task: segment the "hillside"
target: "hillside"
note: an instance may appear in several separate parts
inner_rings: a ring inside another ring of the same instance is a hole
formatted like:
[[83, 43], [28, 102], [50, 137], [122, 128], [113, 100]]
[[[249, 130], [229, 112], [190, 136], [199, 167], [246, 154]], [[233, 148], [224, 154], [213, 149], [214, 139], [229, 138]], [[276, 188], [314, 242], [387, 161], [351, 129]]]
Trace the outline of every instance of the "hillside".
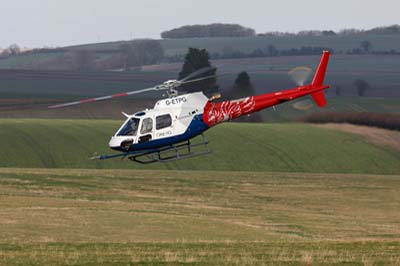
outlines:
[[400, 153], [392, 148], [369, 143], [366, 139], [361, 136], [329, 129], [303, 124], [241, 124], [231, 123], [220, 125], [205, 133], [211, 143], [210, 147], [213, 153], [209, 155], [171, 163], [149, 165], [145, 166], [121, 160], [93, 161], [88, 159], [94, 152], [103, 153], [111, 153], [107, 146], [110, 137], [118, 128], [123, 121], [86, 120], [8, 120], [2, 119], [0, 123], [0, 145], [2, 149], [0, 156], [0, 167], [34, 167], [57, 168], [118, 168], [141, 169], [221, 170], [298, 172], [345, 173], [374, 173], [389, 174], [400, 173]]
[[[227, 50], [232, 51], [249, 54], [255, 50], [259, 49], [264, 50], [271, 44], [280, 50], [289, 50], [293, 48], [298, 49], [302, 47], [323, 47], [332, 49], [338, 53], [346, 53], [350, 50], [360, 47], [361, 41], [367, 41], [371, 43], [373, 51], [380, 52], [399, 51], [400, 43], [400, 34], [360, 34], [344, 36], [343, 35], [331, 36], [268, 36], [246, 37], [230, 37], [171, 39], [158, 40], [163, 48], [166, 57], [184, 55], [189, 47], [204, 48], [208, 50], [211, 55], [216, 53], [223, 55]], [[95, 58], [103, 60], [113, 55], [123, 43], [130, 41], [115, 41], [117, 42], [96, 43], [58, 48], [54, 50], [49, 49], [38, 53], [28, 53], [3, 59], [0, 59], [0, 69], [39, 69], [64, 70], [70, 66], [70, 62], [64, 59], [72, 52], [79, 50], [89, 50], [95, 52]]]
[[[218, 52], [222, 52], [224, 48], [228, 46], [236, 50], [244, 52], [250, 52], [256, 49], [262, 49], [269, 45], [273, 45], [281, 49], [285, 49], [298, 48], [302, 46], [313, 46], [328, 47], [338, 51], [346, 51], [346, 50], [359, 47], [361, 42], [365, 40], [371, 42], [375, 51], [381, 51], [394, 49], [395, 50], [399, 48], [400, 38], [400, 34], [357, 34], [359, 35], [339, 36], [275, 36], [239, 37], [229, 37], [199, 38], [170, 39], [160, 40], [160, 41], [167, 55], [183, 54], [187, 51], [187, 47], [205, 48], [211, 53]], [[99, 50], [116, 50], [122, 42], [109, 42], [107, 43], [98, 43], [64, 47], [70, 50], [84, 49]]]

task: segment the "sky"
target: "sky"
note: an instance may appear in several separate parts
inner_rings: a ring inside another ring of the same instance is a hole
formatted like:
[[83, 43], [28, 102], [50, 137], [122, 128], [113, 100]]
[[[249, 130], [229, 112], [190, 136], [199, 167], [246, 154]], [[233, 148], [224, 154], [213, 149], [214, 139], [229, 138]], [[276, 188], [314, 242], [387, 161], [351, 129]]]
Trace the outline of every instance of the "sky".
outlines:
[[78, 44], [123, 40], [128, 40], [134, 38], [160, 38], [160, 32], [184, 25], [218, 23], [237, 23], [254, 29], [259, 33], [274, 31], [296, 32], [302, 30], [324, 30], [328, 29], [337, 30], [348, 28], [368, 29], [378, 26], [400, 24], [398, 13], [400, 6], [400, 0], [333, 0], [329, 1], [321, 0], [279, 0], [275, 1], [261, 0], [248, 0], [244, 1], [222, 0], [103, 0], [0, 0], [0, 47], [5, 47], [15, 43], [22, 47], [34, 48], [41, 47], [57, 47]]

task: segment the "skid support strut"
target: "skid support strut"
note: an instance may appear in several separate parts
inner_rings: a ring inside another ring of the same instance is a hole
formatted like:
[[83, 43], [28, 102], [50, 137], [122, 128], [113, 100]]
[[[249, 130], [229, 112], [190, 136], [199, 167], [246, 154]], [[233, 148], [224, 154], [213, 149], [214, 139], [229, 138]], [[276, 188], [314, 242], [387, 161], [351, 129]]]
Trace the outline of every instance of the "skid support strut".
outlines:
[[196, 142], [194, 143], [190, 140], [180, 143], [174, 144], [156, 151], [150, 151], [135, 155], [127, 156], [130, 160], [143, 164], [147, 164], [157, 162], [170, 162], [193, 157], [201, 155], [210, 153], [211, 152], [208, 146], [209, 142], [202, 133], [200, 142]]

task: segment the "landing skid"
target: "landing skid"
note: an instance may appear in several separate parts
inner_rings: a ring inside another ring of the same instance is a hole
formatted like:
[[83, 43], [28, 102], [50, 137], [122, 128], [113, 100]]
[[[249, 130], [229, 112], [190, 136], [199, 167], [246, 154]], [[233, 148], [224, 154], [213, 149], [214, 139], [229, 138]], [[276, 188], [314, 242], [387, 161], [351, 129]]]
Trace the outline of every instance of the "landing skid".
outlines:
[[210, 149], [208, 147], [209, 141], [201, 133], [201, 141], [193, 143], [189, 140], [180, 143], [174, 144], [157, 149], [155, 149], [140, 151], [130, 152], [111, 155], [102, 155], [93, 157], [90, 159], [98, 159], [103, 160], [115, 158], [127, 158], [135, 162], [142, 164], [148, 164], [158, 162], [168, 162], [175, 161], [198, 156], [206, 154], [211, 153]]
[[132, 161], [143, 164], [148, 164], [158, 162], [168, 162], [175, 161], [198, 156], [206, 154], [211, 153], [208, 147], [209, 141], [201, 134], [201, 141], [197, 143], [193, 143], [189, 140], [181, 143], [174, 144], [156, 151], [149, 151], [141, 154], [129, 155], [126, 157]]

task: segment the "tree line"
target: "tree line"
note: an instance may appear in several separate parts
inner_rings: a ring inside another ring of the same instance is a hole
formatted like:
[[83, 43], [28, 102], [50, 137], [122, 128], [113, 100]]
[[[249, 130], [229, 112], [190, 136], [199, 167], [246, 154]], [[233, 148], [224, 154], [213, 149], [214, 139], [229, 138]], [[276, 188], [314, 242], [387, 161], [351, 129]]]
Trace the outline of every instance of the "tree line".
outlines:
[[196, 38], [225, 37], [244, 37], [261, 36], [266, 37], [270, 36], [279, 37], [310, 36], [347, 36], [365, 34], [363, 35], [396, 34], [400, 34], [400, 25], [397, 24], [388, 26], [376, 27], [368, 30], [351, 28], [349, 29], [343, 29], [339, 31], [329, 30], [304, 30], [296, 33], [275, 31], [260, 33], [257, 34], [255, 30], [238, 24], [234, 24], [214, 23], [215, 24], [199, 25], [187, 25], [162, 32], [160, 36], [164, 39]]
[[164, 39], [194, 38], [215, 37], [250, 37], [256, 35], [255, 30], [250, 28], [245, 27], [238, 24], [233, 24], [213, 23], [215, 24], [203, 25], [188, 25], [162, 32], [160, 36]]
[[396, 34], [400, 34], [400, 25], [396, 24], [395, 25], [385, 26], [372, 28], [367, 30], [350, 28], [351, 29], [343, 29], [339, 31], [327, 30], [306, 30], [300, 31], [296, 33], [275, 31], [257, 34], [257, 36], [265, 36], [263, 37], [272, 36], [288, 37], [299, 36], [341, 36], [362, 35], [360, 34], [369, 35], [378, 35], [383, 34], [387, 35]]
[[[227, 59], [250, 58], [264, 57], [285, 56], [317, 55], [320, 55], [324, 50], [328, 50], [332, 53], [338, 54], [359, 55], [373, 54], [382, 55], [396, 55], [400, 54], [400, 52], [395, 50], [379, 51], [373, 49], [373, 44], [369, 41], [365, 40], [360, 42], [359, 46], [344, 51], [342, 50], [338, 51], [333, 49], [329, 47], [313, 46], [301, 46], [300, 48], [280, 49], [273, 45], [268, 45], [264, 48], [259, 48], [252, 50], [254, 51], [247, 52], [237, 49], [235, 49], [231, 46], [227, 46], [223, 47], [221, 52], [215, 52], [210, 54], [211, 59]], [[164, 62], [180, 62], [184, 60], [184, 54], [177, 54], [172, 56], [165, 56]]]

